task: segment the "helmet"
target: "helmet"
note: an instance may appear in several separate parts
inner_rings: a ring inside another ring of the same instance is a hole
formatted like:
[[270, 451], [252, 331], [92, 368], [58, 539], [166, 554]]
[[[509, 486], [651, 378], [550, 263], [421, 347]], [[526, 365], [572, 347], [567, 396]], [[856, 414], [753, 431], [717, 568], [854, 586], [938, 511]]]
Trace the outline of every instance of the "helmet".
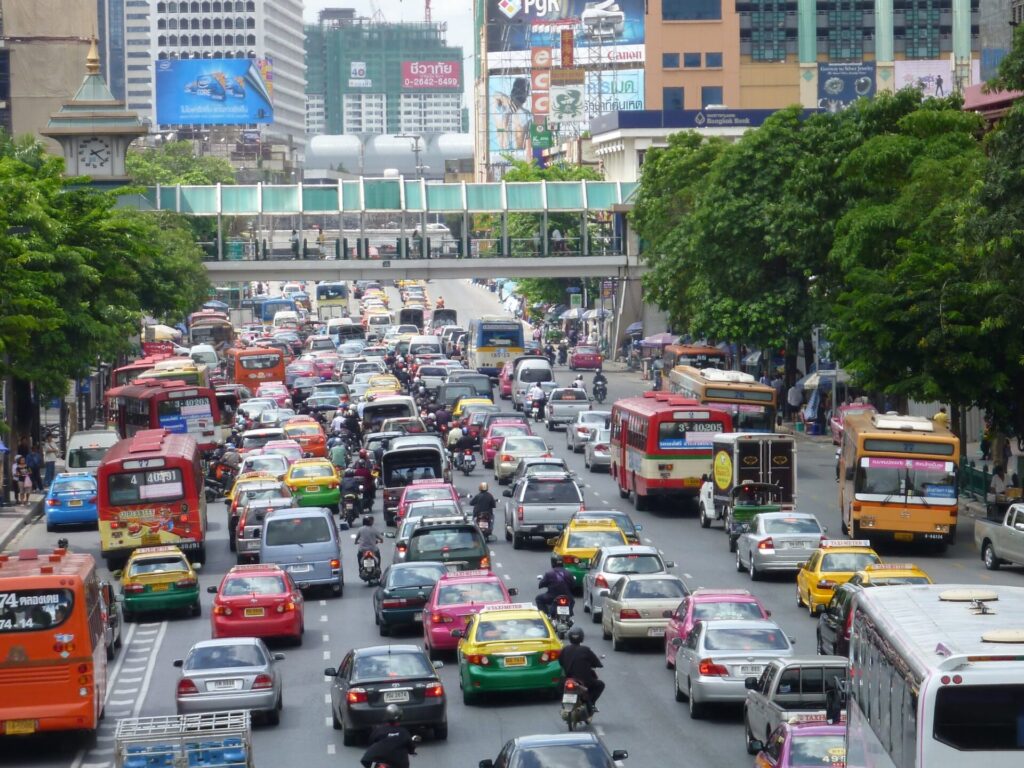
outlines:
[[402, 710], [397, 704], [388, 704], [385, 709], [386, 718], [388, 722], [399, 722], [402, 718]]
[[354, 477], [355, 475], [355, 471], [353, 468], [349, 467], [344, 470], [344, 477]]
[[572, 645], [578, 645], [582, 643], [584, 639], [584, 632], [580, 627], [574, 626], [567, 634], [567, 638]]
[[488, 490], [488, 483], [486, 482], [481, 482], [479, 485], [479, 491], [483, 492]]
[[372, 526], [374, 522], [374, 518], [373, 515], [364, 515], [362, 519], [363, 525], [368, 526]]
[[359, 452], [359, 457], [363, 459], [367, 458], [368, 456], [368, 452], [365, 448], [361, 448]]

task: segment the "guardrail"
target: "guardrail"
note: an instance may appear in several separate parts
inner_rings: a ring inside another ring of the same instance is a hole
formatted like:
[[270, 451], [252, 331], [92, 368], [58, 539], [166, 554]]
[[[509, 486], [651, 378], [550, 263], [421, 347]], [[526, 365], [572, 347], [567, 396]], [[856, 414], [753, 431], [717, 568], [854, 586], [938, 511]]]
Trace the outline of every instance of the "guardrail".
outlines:
[[961, 495], [966, 495], [984, 502], [992, 479], [993, 473], [989, 471], [989, 466], [983, 462], [979, 468], [974, 460], [968, 460], [965, 456], [960, 463], [959, 483]]

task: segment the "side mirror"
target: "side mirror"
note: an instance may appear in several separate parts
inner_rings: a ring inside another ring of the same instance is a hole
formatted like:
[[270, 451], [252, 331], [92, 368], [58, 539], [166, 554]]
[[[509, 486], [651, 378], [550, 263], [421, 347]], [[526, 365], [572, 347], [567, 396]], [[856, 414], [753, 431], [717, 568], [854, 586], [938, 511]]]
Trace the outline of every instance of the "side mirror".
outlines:
[[635, 524], [634, 527], [635, 531], [639, 532], [643, 530], [643, 525], [641, 524]]
[[612, 750], [612, 757], [613, 761], [623, 760], [628, 759], [628, 752], [625, 750]]
[[432, 662], [432, 667], [435, 669], [442, 669], [444, 666], [444, 662], [439, 660], [436, 660]]
[[274, 653], [273, 656], [273, 660], [276, 661], [281, 661], [285, 660], [285, 654], [281, 653]]
[[211, 594], [216, 594], [218, 590], [219, 589], [215, 586], [208, 586], [207, 588], [207, 592]]
[[744, 683], [746, 689], [751, 690], [756, 689], [758, 682], [758, 678], [753, 676], [749, 677], [746, 677]]
[[796, 638], [793, 636], [788, 636], [788, 639], [791, 644], [795, 645], [797, 642]]
[[333, 667], [329, 667], [324, 670], [324, 676], [333, 677], [337, 676], [337, 669]]
[[177, 659], [173, 660], [173, 666], [179, 668], [183, 667], [183, 659]]
[[749, 751], [756, 754], [764, 750], [764, 744], [760, 741], [756, 739], [752, 739], [749, 744]]
[[478, 764], [478, 768], [493, 768], [493, 760], [487, 759], [483, 759], [485, 760], [480, 760]]
[[771, 617], [772, 615], [772, 611], [769, 609], [765, 609], [765, 616], [767, 617]]
[[384, 534], [386, 538], [390, 538], [392, 539], [396, 538], [396, 531], [391, 530], [387, 530]]
[[513, 496], [512, 489], [505, 489], [502, 493], [503, 497], [507, 497], [510, 498]]
[[509, 596], [517, 596], [519, 593], [518, 588], [514, 587], [511, 587], [507, 589]]
[[665, 565], [667, 569], [673, 569], [676, 567], [676, 563], [673, 561], [665, 561]]
[[459, 629], [453, 629], [450, 633], [452, 637], [457, 638], [463, 638], [465, 635], [463, 630]]
[[672, 639], [671, 644], [673, 647], [678, 648], [682, 646], [683, 642], [682, 637], [677, 636]]
[[[545, 540], [546, 545], [553, 547], [557, 545], [559, 538], [555, 537], [551, 538]], [[553, 560], [557, 560], [557, 558], [553, 558]]]

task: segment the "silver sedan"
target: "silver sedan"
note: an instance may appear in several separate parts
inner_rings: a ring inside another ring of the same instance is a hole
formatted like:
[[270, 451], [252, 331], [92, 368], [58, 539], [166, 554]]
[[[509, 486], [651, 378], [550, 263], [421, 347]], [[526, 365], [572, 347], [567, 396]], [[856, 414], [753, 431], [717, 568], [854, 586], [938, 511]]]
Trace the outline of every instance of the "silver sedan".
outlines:
[[751, 522], [750, 530], [739, 537], [736, 550], [736, 571], [747, 571], [752, 580], [756, 580], [766, 571], [797, 571], [819, 547], [827, 532], [814, 515], [794, 512], [771, 512], [756, 515]]
[[768, 620], [710, 620], [697, 622], [686, 639], [675, 637], [671, 643], [677, 648], [674, 672], [674, 688], [676, 701], [688, 701], [690, 716], [695, 719], [703, 717], [707, 705], [713, 703], [739, 703], [745, 701], [747, 692], [745, 684], [746, 678], [759, 676], [767, 664], [774, 659], [793, 656], [793, 648], [790, 640], [778, 625]]
[[176, 688], [176, 703], [178, 715], [227, 710], [247, 710], [264, 714], [270, 724], [278, 724], [282, 707], [282, 679], [275, 662], [285, 659], [283, 654], [270, 652], [262, 640], [255, 638], [226, 638], [201, 641], [193, 645], [184, 659], [174, 659], [174, 665], [182, 670]]
[[574, 452], [579, 453], [595, 431], [607, 426], [610, 421], [610, 411], [591, 411], [580, 412], [577, 416], [576, 421], [566, 426], [566, 446]]
[[584, 445], [584, 465], [592, 472], [596, 472], [598, 467], [610, 468], [610, 429], [601, 428], [592, 432], [590, 437]]

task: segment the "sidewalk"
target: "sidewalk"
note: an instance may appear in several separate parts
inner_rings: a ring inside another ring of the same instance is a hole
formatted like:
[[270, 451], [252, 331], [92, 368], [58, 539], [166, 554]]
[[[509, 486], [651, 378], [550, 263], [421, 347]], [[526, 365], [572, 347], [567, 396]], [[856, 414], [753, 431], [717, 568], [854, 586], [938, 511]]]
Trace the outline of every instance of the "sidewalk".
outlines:
[[9, 505], [0, 507], [0, 552], [4, 551], [22, 529], [43, 512], [44, 493], [33, 493], [30, 497], [30, 502], [29, 506], [21, 505]]

